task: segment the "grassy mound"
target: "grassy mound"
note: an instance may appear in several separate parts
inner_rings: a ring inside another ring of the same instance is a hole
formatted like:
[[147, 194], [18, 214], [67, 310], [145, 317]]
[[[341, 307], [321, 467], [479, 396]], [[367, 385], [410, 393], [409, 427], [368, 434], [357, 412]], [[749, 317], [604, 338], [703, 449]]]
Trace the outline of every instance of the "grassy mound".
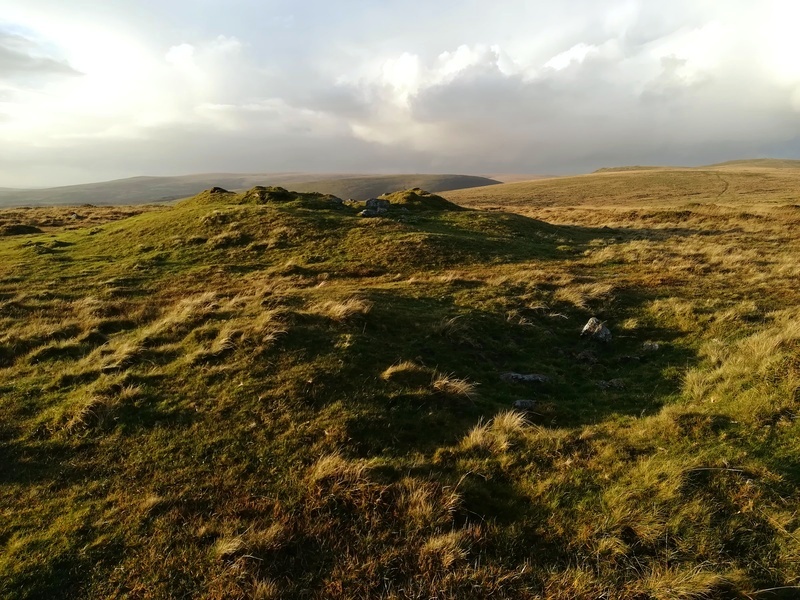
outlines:
[[[785, 200], [756, 209], [663, 199], [656, 208], [616, 205], [538, 204], [529, 196], [508, 211], [409, 210], [394, 218], [360, 218], [357, 208], [325, 197], [266, 187], [239, 194], [214, 189], [174, 206], [127, 214], [84, 206], [75, 220], [69, 211], [0, 213], [3, 224], [39, 223], [43, 232], [0, 238], [0, 598], [213, 598], [763, 598], [767, 588], [796, 586], [800, 578], [800, 443], [800, 297], [797, 290], [798, 217]], [[613, 342], [601, 345], [580, 336], [581, 327], [595, 315], [613, 331]], [[505, 376], [508, 372], [546, 376], [533, 384]], [[526, 398], [526, 412], [509, 410]]]
[[384, 200], [388, 200], [392, 206], [400, 206], [408, 210], [443, 211], [451, 211], [464, 210], [463, 208], [439, 196], [418, 188], [409, 189], [381, 195], [380, 198]]
[[307, 208], [341, 208], [343, 204], [341, 199], [331, 195], [313, 192], [300, 193], [287, 190], [281, 187], [269, 186], [256, 186], [248, 190], [240, 193], [233, 192], [217, 187], [212, 188], [203, 192], [184, 202], [190, 204], [225, 204], [229, 205], [246, 204], [266, 205], [271, 204], [291, 204], [295, 206]]

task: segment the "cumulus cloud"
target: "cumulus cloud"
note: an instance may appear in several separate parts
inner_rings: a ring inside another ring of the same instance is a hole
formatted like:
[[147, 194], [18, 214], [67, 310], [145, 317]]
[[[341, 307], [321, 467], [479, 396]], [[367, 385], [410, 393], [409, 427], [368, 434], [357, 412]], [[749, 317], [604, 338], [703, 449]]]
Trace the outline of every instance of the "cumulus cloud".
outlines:
[[86, 0], [74, 9], [54, 0], [11, 0], [13, 27], [0, 28], [0, 141], [0, 158], [15, 163], [0, 185], [59, 183], [145, 173], [159, 174], [211, 170], [436, 171], [573, 172], [621, 163], [696, 163], [763, 154], [800, 155], [800, 68], [796, 60], [800, 47], [791, 26], [800, 16], [795, 1], [766, 0], [757, 7], [745, 0], [720, 3], [691, 1], [577, 0], [561, 4], [512, 0], [495, 7], [445, 0], [435, 4], [394, 0], [368, 5], [355, 0], [299, 6], [286, 0], [230, 5], [221, 1], [117, 2], [112, 9], [100, 0]]

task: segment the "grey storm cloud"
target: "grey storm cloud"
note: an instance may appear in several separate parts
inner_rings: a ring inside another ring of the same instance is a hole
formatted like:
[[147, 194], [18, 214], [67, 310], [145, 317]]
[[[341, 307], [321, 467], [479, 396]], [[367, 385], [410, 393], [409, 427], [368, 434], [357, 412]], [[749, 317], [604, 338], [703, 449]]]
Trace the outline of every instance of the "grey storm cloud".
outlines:
[[36, 42], [21, 35], [0, 29], [0, 79], [11, 79], [27, 75], [80, 75], [80, 73], [71, 67], [66, 61], [60, 60], [47, 56]]

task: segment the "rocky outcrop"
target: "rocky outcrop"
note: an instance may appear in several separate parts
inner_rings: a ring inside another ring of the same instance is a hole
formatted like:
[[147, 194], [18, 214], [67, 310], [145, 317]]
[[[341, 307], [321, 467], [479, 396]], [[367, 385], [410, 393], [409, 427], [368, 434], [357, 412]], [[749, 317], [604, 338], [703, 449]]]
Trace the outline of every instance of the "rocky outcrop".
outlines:
[[374, 198], [369, 198], [365, 204], [365, 209], [358, 213], [360, 217], [378, 217], [388, 212], [391, 204], [389, 200]]
[[612, 335], [609, 329], [605, 325], [605, 324], [595, 317], [592, 317], [585, 325], [581, 333], [581, 337], [586, 337], [604, 343], [608, 343], [612, 340]]
[[501, 374], [501, 379], [504, 381], [518, 383], [539, 383], [541, 384], [546, 383], [550, 380], [547, 376], [539, 374], [523, 374], [511, 372]]

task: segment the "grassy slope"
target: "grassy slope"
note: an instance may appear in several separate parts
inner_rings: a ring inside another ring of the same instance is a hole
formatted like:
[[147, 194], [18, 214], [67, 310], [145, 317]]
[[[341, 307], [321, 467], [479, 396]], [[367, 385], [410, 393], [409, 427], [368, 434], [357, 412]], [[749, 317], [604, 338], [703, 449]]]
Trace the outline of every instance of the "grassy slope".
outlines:
[[713, 204], [722, 207], [766, 207], [797, 203], [800, 186], [800, 169], [719, 169], [715, 168], [693, 169], [673, 169], [661, 168], [653, 170], [607, 172], [571, 177], [565, 177], [448, 192], [444, 195], [457, 202], [482, 207], [520, 207], [525, 210], [550, 206], [558, 210], [568, 210], [576, 207], [602, 209], [617, 207], [635, 209], [655, 207], [671, 208], [699, 203], [706, 205]]
[[88, 203], [100, 205], [113, 205], [168, 201], [188, 197], [214, 186], [235, 190], [248, 189], [256, 185], [278, 185], [302, 191], [328, 193], [344, 198], [363, 200], [390, 191], [415, 187], [421, 187], [434, 192], [494, 184], [493, 180], [487, 178], [461, 175], [433, 175], [417, 174], [373, 176], [295, 173], [249, 174], [235, 174], [217, 173], [171, 177], [136, 177], [106, 182], [33, 190], [0, 190], [0, 206], [78, 205]]
[[[318, 197], [257, 205], [235, 195], [212, 194], [117, 221], [119, 214], [93, 214], [91, 227], [32, 210], [13, 217], [45, 233], [2, 238], [0, 380], [0, 597], [521, 598], [618, 598], [739, 597], [768, 587], [796, 585], [800, 576], [800, 480], [798, 248], [795, 176], [727, 174], [727, 190], [713, 174], [640, 172], [504, 185], [446, 194], [460, 204], [508, 211], [398, 211], [387, 218], [363, 219]], [[579, 338], [580, 327], [593, 314], [608, 322], [616, 338], [608, 348]], [[535, 387], [503, 381], [501, 372], [545, 373], [551, 382]], [[520, 398], [536, 398], [538, 407], [525, 417], [503, 411]]]

